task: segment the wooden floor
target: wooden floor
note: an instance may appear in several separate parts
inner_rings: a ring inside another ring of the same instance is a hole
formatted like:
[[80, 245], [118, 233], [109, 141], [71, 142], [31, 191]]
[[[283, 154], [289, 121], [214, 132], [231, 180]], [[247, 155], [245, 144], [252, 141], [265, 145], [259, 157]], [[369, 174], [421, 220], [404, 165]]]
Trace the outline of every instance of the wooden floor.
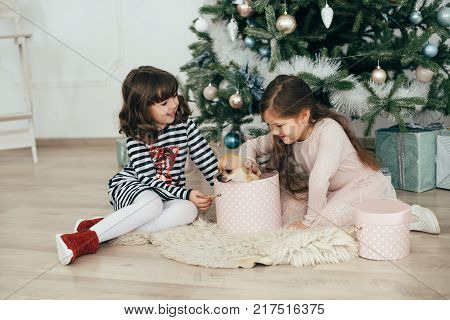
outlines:
[[[97, 254], [84, 257], [69, 266], [61, 266], [57, 260], [54, 237], [56, 233], [70, 232], [77, 218], [108, 214], [111, 210], [107, 198], [107, 181], [117, 170], [114, 147], [44, 147], [39, 149], [39, 164], [33, 166], [29, 150], [0, 151], [0, 297], [4, 299], [448, 299], [450, 295], [450, 191], [435, 190], [420, 194], [407, 192], [399, 192], [399, 198], [408, 203], [416, 203], [433, 209], [440, 221], [442, 233], [438, 236], [416, 233], [412, 233], [412, 254], [403, 260], [392, 262], [377, 262], [358, 258], [348, 263], [302, 268], [298, 269], [290, 266], [261, 266], [251, 269], [210, 269], [188, 265], [165, 259], [152, 246], [126, 247], [102, 245]], [[194, 174], [189, 179], [196, 188], [207, 191], [209, 187], [201, 181], [200, 175]]]

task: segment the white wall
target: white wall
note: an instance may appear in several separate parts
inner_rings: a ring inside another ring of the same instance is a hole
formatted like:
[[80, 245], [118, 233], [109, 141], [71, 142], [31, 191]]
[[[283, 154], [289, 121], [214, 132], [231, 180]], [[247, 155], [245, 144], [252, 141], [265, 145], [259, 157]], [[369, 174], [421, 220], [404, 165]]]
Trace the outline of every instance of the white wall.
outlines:
[[[33, 33], [31, 52], [36, 133], [38, 138], [118, 137], [118, 123], [117, 116], [121, 106], [121, 81], [132, 68], [142, 65], [153, 65], [179, 75], [179, 68], [191, 58], [188, 45], [197, 40], [188, 29], [191, 21], [198, 17], [198, 9], [206, 0], [171, 0], [167, 1], [143, 0], [19, 0], [19, 9], [25, 18], [21, 20], [22, 31]], [[0, 108], [2, 113], [24, 111], [20, 68], [16, 46], [10, 41], [0, 41]], [[12, 22], [0, 21], [0, 35], [14, 32]], [[354, 126], [358, 135], [362, 135], [363, 125], [357, 121]], [[386, 121], [381, 119], [376, 127], [391, 125]], [[0, 123], [0, 129], [20, 125], [16, 123], [7, 125]], [[185, 79], [184, 75], [180, 75], [181, 79]]]
[[[39, 138], [107, 137], [118, 136], [118, 124], [117, 115], [121, 106], [121, 81], [132, 68], [142, 65], [153, 65], [179, 75], [179, 67], [191, 58], [188, 45], [196, 40], [195, 35], [188, 30], [189, 25], [198, 15], [197, 9], [203, 4], [205, 0], [172, 0], [168, 1], [146, 0], [25, 0], [19, 2], [19, 9], [26, 18], [22, 20], [23, 31], [33, 33], [31, 52], [36, 133]], [[0, 46], [0, 107], [2, 113], [20, 111], [24, 109], [20, 68], [17, 51], [12, 41], [1, 41]], [[0, 21], [0, 34], [13, 33], [12, 23]]]

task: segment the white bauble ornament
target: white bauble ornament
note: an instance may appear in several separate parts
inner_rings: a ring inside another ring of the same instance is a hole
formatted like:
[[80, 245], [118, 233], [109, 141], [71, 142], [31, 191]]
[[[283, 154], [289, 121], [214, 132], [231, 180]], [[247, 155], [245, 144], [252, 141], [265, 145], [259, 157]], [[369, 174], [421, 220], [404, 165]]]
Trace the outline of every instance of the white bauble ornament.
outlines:
[[213, 101], [217, 96], [217, 88], [210, 83], [203, 91], [203, 95], [206, 100]]
[[229, 81], [225, 79], [223, 79], [219, 84], [218, 89], [220, 90], [224, 90], [229, 89], [227, 88], [231, 85]]
[[229, 22], [227, 26], [227, 30], [231, 40], [234, 42], [237, 38], [238, 32], [238, 25], [235, 19], [233, 17], [230, 22]]
[[321, 13], [322, 20], [324, 24], [327, 29], [329, 28], [332, 22], [334, 13], [333, 9], [329, 6], [327, 2], [324, 8], [322, 8]]
[[208, 23], [203, 17], [200, 17], [195, 21], [194, 26], [195, 30], [198, 32], [207, 32], [208, 30]]
[[238, 109], [242, 107], [244, 103], [243, 99], [239, 92], [239, 90], [237, 90], [236, 93], [231, 96], [230, 95], [229, 102], [230, 106], [235, 109]]
[[418, 66], [415, 71], [416, 77], [417, 80], [423, 83], [426, 83], [431, 81], [434, 75], [434, 72], [428, 69], [421, 66]]
[[285, 11], [284, 14], [279, 17], [278, 18], [276, 22], [276, 29], [281, 32], [285, 34], [289, 34], [295, 31], [297, 25], [296, 21], [294, 17], [290, 15]]
[[386, 72], [378, 65], [377, 68], [372, 71], [371, 76], [371, 80], [376, 83], [381, 84], [385, 83], [387, 76]]

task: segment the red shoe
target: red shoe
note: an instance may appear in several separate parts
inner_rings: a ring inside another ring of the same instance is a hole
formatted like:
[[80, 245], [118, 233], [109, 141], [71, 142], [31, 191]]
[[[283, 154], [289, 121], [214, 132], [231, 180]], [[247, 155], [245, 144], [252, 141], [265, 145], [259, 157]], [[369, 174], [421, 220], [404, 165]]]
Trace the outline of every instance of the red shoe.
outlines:
[[74, 228], [74, 232], [81, 232], [89, 230], [90, 228], [102, 220], [103, 220], [103, 217], [98, 216], [100, 217], [95, 217], [91, 219], [87, 220], [81, 219], [77, 221]]
[[99, 247], [99, 240], [97, 235], [95, 231], [88, 230], [83, 232], [68, 234], [56, 234], [56, 241], [59, 259], [62, 265], [67, 265], [75, 261], [79, 257], [83, 255], [95, 253]]

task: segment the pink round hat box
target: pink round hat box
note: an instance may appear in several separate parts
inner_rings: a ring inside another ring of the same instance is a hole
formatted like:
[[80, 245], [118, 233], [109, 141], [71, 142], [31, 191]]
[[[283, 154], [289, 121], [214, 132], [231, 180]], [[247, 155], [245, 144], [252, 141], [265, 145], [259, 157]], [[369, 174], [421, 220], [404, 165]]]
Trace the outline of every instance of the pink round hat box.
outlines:
[[222, 183], [216, 180], [214, 182], [215, 194], [221, 196], [216, 198], [216, 210], [217, 222], [219, 229], [229, 233], [250, 233], [254, 232], [274, 230], [278, 229], [282, 227], [279, 181], [279, 176], [277, 171], [273, 171], [263, 173], [259, 180], [248, 182], [232, 182]]
[[356, 211], [355, 224], [358, 229], [356, 233], [356, 237], [359, 244], [359, 256], [365, 258], [373, 260], [395, 260], [404, 258], [410, 253], [410, 219], [411, 209], [409, 205], [395, 199], [368, 199], [354, 205]]

